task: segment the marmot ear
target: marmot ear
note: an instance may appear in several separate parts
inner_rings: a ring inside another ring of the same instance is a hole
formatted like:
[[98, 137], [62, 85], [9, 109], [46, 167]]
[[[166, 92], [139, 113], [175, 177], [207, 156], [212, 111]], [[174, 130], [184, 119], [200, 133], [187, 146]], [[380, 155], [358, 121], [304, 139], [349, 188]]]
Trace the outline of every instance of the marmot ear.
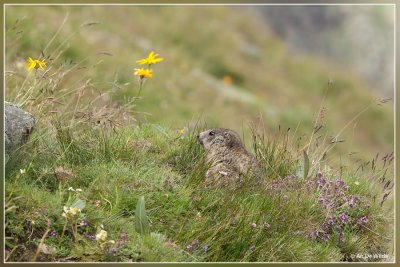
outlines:
[[224, 136], [228, 143], [229, 142], [231, 141], [231, 133], [229, 132], [224, 132]]

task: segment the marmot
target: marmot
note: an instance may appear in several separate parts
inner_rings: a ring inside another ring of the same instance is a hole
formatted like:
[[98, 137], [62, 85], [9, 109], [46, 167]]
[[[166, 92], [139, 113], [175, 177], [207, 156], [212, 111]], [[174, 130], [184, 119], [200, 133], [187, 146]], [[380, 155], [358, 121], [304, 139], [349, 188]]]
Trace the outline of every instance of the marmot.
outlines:
[[253, 154], [250, 153], [244, 146], [241, 141], [239, 134], [232, 130], [221, 128], [217, 128], [201, 132], [197, 137], [200, 143], [204, 148], [207, 154], [206, 157], [207, 161], [210, 166], [206, 174], [205, 181], [207, 185], [228, 186], [232, 186], [243, 185], [244, 183], [253, 185], [259, 183], [261, 180], [262, 173], [260, 165]]

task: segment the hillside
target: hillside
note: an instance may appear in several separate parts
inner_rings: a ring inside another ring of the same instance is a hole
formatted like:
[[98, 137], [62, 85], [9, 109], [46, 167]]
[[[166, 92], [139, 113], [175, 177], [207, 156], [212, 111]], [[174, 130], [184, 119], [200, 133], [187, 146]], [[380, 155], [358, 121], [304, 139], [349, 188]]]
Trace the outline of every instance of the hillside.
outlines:
[[[371, 95], [367, 84], [347, 70], [337, 68], [315, 58], [296, 56], [260, 22], [262, 18], [246, 9], [237, 17], [237, 9], [222, 6], [6, 6], [5, 100], [18, 104], [37, 118], [37, 125], [28, 143], [7, 157], [5, 174], [6, 258], [10, 261], [246, 261], [389, 261], [393, 252], [393, 153], [393, 110], [391, 102]], [[263, 181], [259, 188], [241, 188], [234, 190], [204, 187], [203, 180], [207, 165], [204, 161], [204, 154], [195, 137], [200, 130], [213, 127], [231, 128], [242, 134], [246, 145], [263, 165]], [[137, 60], [147, 56], [150, 51], [155, 51], [165, 60], [153, 66], [153, 78], [145, 80], [139, 97], [139, 80], [133, 73]], [[44, 69], [27, 70], [25, 62], [28, 57], [45, 59], [48, 63]], [[384, 253], [389, 257], [382, 259], [356, 258], [357, 253]], [[35, 251], [42, 242], [40, 253]]]
[[393, 5], [358, 5], [298, 6], [266, 6], [256, 9], [264, 14], [264, 18], [278, 36], [288, 43], [291, 49], [299, 53], [323, 57], [331, 62], [352, 70], [356, 74], [361, 75], [362, 79], [366, 80], [378, 94], [394, 97], [394, 21], [395, 17]]
[[[22, 28], [34, 25], [35, 31], [26, 30], [17, 36], [21, 39], [18, 46], [7, 47], [6, 64], [10, 67], [17, 59], [24, 60], [29, 56], [38, 56], [61, 24], [69, 11], [67, 22], [53, 43], [47, 48], [46, 56], [54, 57], [52, 50], [64, 42], [60, 60], [78, 62], [85, 59], [79, 66], [87, 69], [86, 76], [91, 79], [90, 85], [102, 91], [113, 91], [112, 97], [122, 103], [126, 97], [136, 96], [138, 85], [132, 74], [136, 59], [150, 50], [156, 50], [166, 59], [161, 66], [157, 66], [157, 74], [141, 95], [146, 100], [137, 105], [136, 111], [151, 114], [142, 119], [175, 128], [181, 128], [189, 121], [201, 117], [211, 125], [221, 125], [242, 132], [242, 126], [262, 116], [269, 132], [276, 133], [278, 126], [295, 129], [299, 125], [300, 134], [311, 132], [314, 118], [322, 104], [326, 109], [326, 134], [333, 137], [354, 116], [377, 98], [364, 89], [370, 85], [354, 78], [350, 70], [339, 70], [308, 57], [294, 57], [284, 45], [271, 35], [259, 33], [251, 29], [263, 27], [259, 17], [245, 9], [239, 17], [227, 7], [138, 6], [127, 9], [123, 7], [114, 7], [105, 9], [100, 6], [87, 8], [51, 6], [31, 7], [27, 9], [9, 6], [7, 11], [6, 26], [11, 27], [17, 18]], [[340, 139], [346, 140], [346, 149], [342, 149], [342, 154], [356, 151], [368, 155], [366, 159], [374, 157], [377, 152], [383, 153], [390, 152], [393, 146], [393, 114], [392, 101], [382, 107], [374, 105], [344, 132]], [[322, 103], [329, 80], [332, 84]], [[9, 32], [10, 43], [16, 32]], [[89, 26], [81, 26], [92, 22], [99, 23]], [[207, 20], [203, 20], [203, 14], [207, 14]], [[268, 28], [261, 31], [268, 32]]]

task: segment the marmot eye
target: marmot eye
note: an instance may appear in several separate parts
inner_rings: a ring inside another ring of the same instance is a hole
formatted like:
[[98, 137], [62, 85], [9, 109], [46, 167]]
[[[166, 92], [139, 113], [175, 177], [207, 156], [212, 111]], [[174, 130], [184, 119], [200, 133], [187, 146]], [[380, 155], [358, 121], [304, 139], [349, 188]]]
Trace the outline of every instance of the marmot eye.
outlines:
[[215, 135], [215, 132], [214, 131], [210, 131], [209, 134], [209, 135], [213, 136], [211, 135]]

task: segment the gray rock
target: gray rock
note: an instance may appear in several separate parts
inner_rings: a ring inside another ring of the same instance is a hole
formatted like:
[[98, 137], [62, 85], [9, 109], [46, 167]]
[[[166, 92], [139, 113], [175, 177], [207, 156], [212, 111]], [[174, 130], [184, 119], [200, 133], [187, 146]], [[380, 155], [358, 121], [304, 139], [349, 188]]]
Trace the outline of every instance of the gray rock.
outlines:
[[5, 145], [5, 149], [6, 153], [10, 152], [14, 149], [23, 144], [26, 143], [29, 137], [32, 132], [35, 125], [35, 119], [30, 113], [26, 112], [16, 105], [5, 101], [4, 105], [5, 117], [4, 131]]

